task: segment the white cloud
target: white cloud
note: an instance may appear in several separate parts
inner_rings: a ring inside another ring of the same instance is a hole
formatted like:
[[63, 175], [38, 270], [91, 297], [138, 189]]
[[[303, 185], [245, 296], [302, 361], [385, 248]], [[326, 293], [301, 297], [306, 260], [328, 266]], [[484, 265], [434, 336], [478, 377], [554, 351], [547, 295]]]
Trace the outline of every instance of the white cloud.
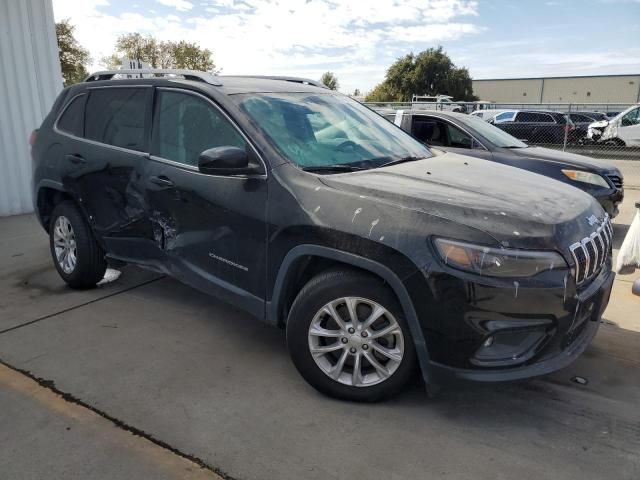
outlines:
[[159, 3], [168, 7], [172, 7], [179, 11], [188, 11], [192, 9], [194, 5], [190, 2], [185, 0], [155, 0]]
[[478, 2], [469, 0], [356, 0], [333, 2], [326, 0], [212, 0], [200, 2], [197, 8], [185, 0], [156, 0], [165, 5], [171, 5], [183, 13], [189, 4], [189, 14], [163, 16], [150, 10], [144, 15], [135, 11], [118, 14], [110, 13], [108, 0], [53, 0], [56, 19], [69, 17], [76, 28], [76, 37], [92, 54], [96, 69], [100, 58], [112, 53], [115, 41], [119, 35], [131, 32], [150, 34], [162, 39], [193, 41], [213, 51], [216, 64], [227, 74], [277, 74], [317, 77], [328, 68], [337, 74], [345, 92], [357, 87], [365, 91], [382, 79], [389, 64], [394, 58], [414, 48], [421, 49], [483, 30], [472, 22], [478, 14]]

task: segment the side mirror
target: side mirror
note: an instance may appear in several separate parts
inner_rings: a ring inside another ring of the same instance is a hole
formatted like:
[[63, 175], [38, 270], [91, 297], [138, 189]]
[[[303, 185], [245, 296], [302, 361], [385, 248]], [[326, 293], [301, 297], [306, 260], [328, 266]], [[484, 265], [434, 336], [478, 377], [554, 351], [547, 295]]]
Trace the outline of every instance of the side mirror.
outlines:
[[624, 127], [633, 125], [633, 123], [630, 119], [624, 118], [622, 118], [621, 122], [621, 126], [623, 126]]
[[201, 173], [216, 175], [229, 175], [251, 173], [249, 166], [249, 158], [245, 150], [231, 146], [217, 147], [211, 148], [202, 152], [199, 156], [198, 163], [198, 168]]

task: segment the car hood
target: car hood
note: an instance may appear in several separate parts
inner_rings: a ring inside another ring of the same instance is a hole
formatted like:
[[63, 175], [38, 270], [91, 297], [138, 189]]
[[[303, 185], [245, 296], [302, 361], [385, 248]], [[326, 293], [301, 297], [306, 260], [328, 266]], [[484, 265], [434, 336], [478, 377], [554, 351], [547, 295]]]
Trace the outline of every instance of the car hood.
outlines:
[[589, 124], [589, 128], [605, 128], [610, 122], [610, 120], [598, 120], [600, 121], [596, 121]]
[[[520, 169], [448, 152], [437, 157], [359, 172], [322, 176], [322, 182], [329, 187], [406, 209], [416, 210], [480, 230], [490, 235], [503, 245], [522, 248], [560, 249], [589, 234], [593, 229], [585, 220], [592, 215], [602, 219], [604, 212], [593, 198], [580, 190], [549, 178]], [[399, 219], [398, 228], [403, 227]]]
[[604, 161], [594, 159], [590, 157], [568, 152], [540, 147], [526, 147], [528, 148], [509, 149], [510, 154], [526, 159], [533, 159], [547, 161], [551, 163], [561, 163], [583, 169], [602, 172], [610, 172], [616, 169], [611, 164]]

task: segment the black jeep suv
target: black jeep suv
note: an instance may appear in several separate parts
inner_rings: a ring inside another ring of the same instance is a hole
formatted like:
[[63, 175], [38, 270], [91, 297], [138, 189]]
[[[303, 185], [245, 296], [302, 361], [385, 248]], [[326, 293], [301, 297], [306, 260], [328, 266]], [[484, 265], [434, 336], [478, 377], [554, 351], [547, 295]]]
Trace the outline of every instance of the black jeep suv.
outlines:
[[418, 366], [428, 386], [448, 377], [485, 381], [513, 380], [544, 374], [567, 365], [583, 351], [595, 335], [612, 286], [610, 219], [591, 196], [554, 180], [514, 168], [452, 153], [435, 157], [427, 147], [354, 100], [309, 82], [284, 78], [218, 77], [190, 71], [155, 71], [152, 78], [116, 79], [120, 72], [101, 72], [62, 92], [33, 140], [34, 188], [38, 217], [49, 235], [53, 260], [61, 277], [73, 288], [89, 288], [101, 279], [109, 262], [129, 262], [162, 272], [232, 303], [269, 323], [285, 328], [290, 354], [297, 369], [317, 390], [341, 398], [369, 401], [386, 397], [401, 389]]

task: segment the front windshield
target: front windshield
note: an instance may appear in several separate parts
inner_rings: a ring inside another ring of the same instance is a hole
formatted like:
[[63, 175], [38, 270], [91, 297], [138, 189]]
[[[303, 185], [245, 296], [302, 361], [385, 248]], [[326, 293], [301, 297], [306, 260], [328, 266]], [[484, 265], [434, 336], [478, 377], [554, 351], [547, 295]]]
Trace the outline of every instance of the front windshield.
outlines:
[[527, 144], [521, 141], [497, 127], [496, 127], [477, 117], [469, 115], [465, 117], [464, 121], [473, 129], [495, 146], [505, 148], [527, 148]]
[[325, 167], [344, 165], [362, 168], [374, 168], [390, 162], [406, 159], [432, 157], [429, 149], [383, 118], [355, 101], [340, 95], [315, 93], [273, 93], [233, 95], [240, 107], [287, 160], [302, 168]]

